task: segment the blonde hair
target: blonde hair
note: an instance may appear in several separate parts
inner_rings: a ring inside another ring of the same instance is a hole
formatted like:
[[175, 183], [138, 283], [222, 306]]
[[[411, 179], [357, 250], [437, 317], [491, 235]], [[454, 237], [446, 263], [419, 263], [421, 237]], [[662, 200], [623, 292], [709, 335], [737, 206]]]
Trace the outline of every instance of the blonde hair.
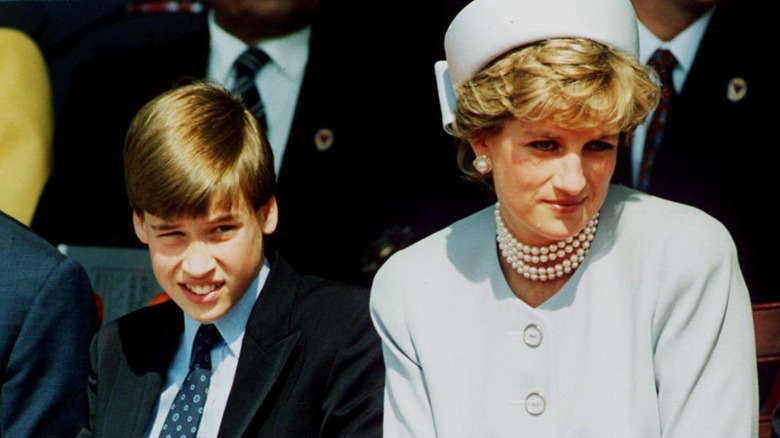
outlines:
[[196, 81], [165, 92], [142, 107], [135, 116], [128, 131], [124, 148], [125, 179], [129, 202], [134, 211], [140, 213], [144, 211], [160, 217], [195, 217], [205, 215], [216, 201], [227, 208], [242, 195], [256, 209], [268, 202], [275, 193], [275, 180], [272, 152], [254, 117], [240, 100], [221, 86], [201, 81]]
[[461, 84], [457, 90], [457, 105], [452, 133], [460, 139], [458, 154], [458, 166], [468, 177], [486, 179], [474, 170], [471, 163], [475, 157], [470, 145], [471, 141], [499, 134], [505, 121], [515, 118], [532, 122], [547, 119], [560, 126], [572, 129], [598, 128], [622, 134], [623, 141], [657, 104], [659, 91], [651, 78], [649, 70], [632, 57], [608, 46], [591, 40], [578, 38], [554, 38], [514, 50], [494, 61], [473, 77]]

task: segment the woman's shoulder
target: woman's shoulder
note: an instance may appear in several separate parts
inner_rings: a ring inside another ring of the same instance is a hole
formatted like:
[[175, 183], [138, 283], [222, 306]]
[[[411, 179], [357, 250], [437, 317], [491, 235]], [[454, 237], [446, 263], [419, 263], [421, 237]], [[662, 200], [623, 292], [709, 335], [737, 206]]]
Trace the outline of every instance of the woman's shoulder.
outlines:
[[650, 195], [622, 186], [611, 186], [603, 208], [601, 217], [602, 223], [609, 223], [615, 230], [615, 236], [631, 235], [644, 240], [652, 240], [656, 246], [661, 240], [673, 245], [704, 245], [733, 246], [733, 240], [724, 225], [711, 215], [695, 207]]
[[[604, 209], [618, 214], [623, 221], [646, 222], [662, 227], [674, 225], [661, 223], [661, 219], [667, 219], [700, 225], [713, 226], [717, 228], [723, 227], [719, 221], [704, 211], [692, 206], [668, 200], [641, 192], [624, 186], [612, 185], [604, 205]], [[682, 225], [681, 222], [675, 225]]]
[[436, 272], [453, 268], [457, 265], [459, 260], [472, 256], [480, 247], [495, 248], [494, 235], [495, 229], [493, 204], [457, 221], [450, 225], [424, 238], [391, 256], [378, 271], [376, 278], [380, 280], [384, 278], [407, 278], [411, 275], [417, 277], [422, 274]]

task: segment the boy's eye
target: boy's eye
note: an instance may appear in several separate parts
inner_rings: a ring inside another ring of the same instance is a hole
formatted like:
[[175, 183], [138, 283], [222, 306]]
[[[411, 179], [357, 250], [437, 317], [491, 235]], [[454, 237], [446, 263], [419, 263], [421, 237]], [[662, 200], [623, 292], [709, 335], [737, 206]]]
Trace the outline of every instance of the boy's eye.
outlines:
[[162, 238], [169, 237], [178, 237], [183, 236], [183, 233], [179, 231], [171, 231], [169, 232], [160, 233], [158, 236], [159, 237], [164, 237]]
[[234, 225], [221, 225], [215, 228], [215, 233], [225, 233], [230, 232], [238, 228]]

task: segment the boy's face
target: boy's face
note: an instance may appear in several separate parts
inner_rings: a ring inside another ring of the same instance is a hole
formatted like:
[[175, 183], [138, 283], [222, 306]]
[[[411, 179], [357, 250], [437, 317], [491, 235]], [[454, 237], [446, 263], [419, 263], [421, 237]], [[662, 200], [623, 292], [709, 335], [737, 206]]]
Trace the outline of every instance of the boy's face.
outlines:
[[176, 218], [164, 219], [145, 212], [141, 215], [135, 213], [133, 217], [136, 234], [142, 242], [148, 244], [155, 277], [168, 295], [193, 319], [200, 322], [213, 322], [225, 315], [244, 294], [259, 270], [264, 259], [263, 244], [263, 235], [273, 233], [277, 223], [277, 206], [274, 198], [255, 212], [242, 196], [229, 209], [222, 207], [212, 207], [207, 215], [194, 218]]

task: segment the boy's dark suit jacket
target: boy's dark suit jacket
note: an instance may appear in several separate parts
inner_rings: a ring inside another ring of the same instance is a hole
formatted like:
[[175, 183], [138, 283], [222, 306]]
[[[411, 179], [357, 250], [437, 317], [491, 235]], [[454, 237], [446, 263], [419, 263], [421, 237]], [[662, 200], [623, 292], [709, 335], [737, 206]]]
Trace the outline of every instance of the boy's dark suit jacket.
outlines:
[[[298, 275], [281, 257], [277, 257], [248, 322], [234, 381], [222, 420], [219, 437], [381, 437], [384, 378], [380, 341], [371, 323], [368, 310], [368, 292], [363, 289]], [[159, 395], [171, 360], [183, 332], [183, 313], [172, 300], [162, 304], [138, 310], [104, 326], [93, 341], [91, 354], [92, 370], [89, 383], [90, 425], [80, 436], [129, 437], [142, 436]]]
[[[763, 58], [775, 53], [774, 42], [765, 35], [774, 20], [765, 8], [749, 0], [728, 0], [716, 7], [683, 88], [672, 102], [666, 131], [653, 168], [648, 193], [701, 208], [721, 221], [726, 225], [736, 242], [741, 265], [753, 302], [780, 300], [775, 286], [773, 260], [767, 232], [778, 229], [774, 217], [765, 209], [766, 205], [774, 203], [775, 193], [777, 138], [772, 133], [774, 111], [768, 109], [777, 107], [778, 87]], [[627, 155], [619, 157], [615, 180], [628, 185], [630, 180], [629, 159]], [[742, 78], [747, 85], [745, 96], [735, 101], [728, 99], [729, 85]]]
[[[478, 208], [465, 195], [478, 189], [476, 184], [462, 182], [457, 172], [453, 149], [441, 144], [442, 134], [434, 99], [427, 92], [434, 79], [427, 51], [402, 49], [402, 45], [373, 42], [374, 52], [367, 56], [357, 36], [368, 38], [382, 31], [378, 22], [363, 23], [350, 18], [349, 31], [339, 28], [346, 18], [327, 11], [312, 26], [310, 53], [286, 149], [278, 177], [279, 226], [268, 242], [300, 272], [369, 285], [377, 266], [394, 250]], [[204, 15], [201, 31], [174, 42], [87, 62], [74, 72], [70, 91], [56, 129], [54, 168], [31, 227], [51, 242], [87, 245], [137, 246], [124, 187], [121, 150], [130, 120], [141, 106], [182, 79], [205, 77], [209, 52], [209, 36]], [[323, 127], [333, 132], [333, 143], [327, 150], [319, 151], [314, 138]], [[446, 208], [435, 205], [441, 199], [452, 200]], [[71, 214], [98, 210], [100, 214]]]

